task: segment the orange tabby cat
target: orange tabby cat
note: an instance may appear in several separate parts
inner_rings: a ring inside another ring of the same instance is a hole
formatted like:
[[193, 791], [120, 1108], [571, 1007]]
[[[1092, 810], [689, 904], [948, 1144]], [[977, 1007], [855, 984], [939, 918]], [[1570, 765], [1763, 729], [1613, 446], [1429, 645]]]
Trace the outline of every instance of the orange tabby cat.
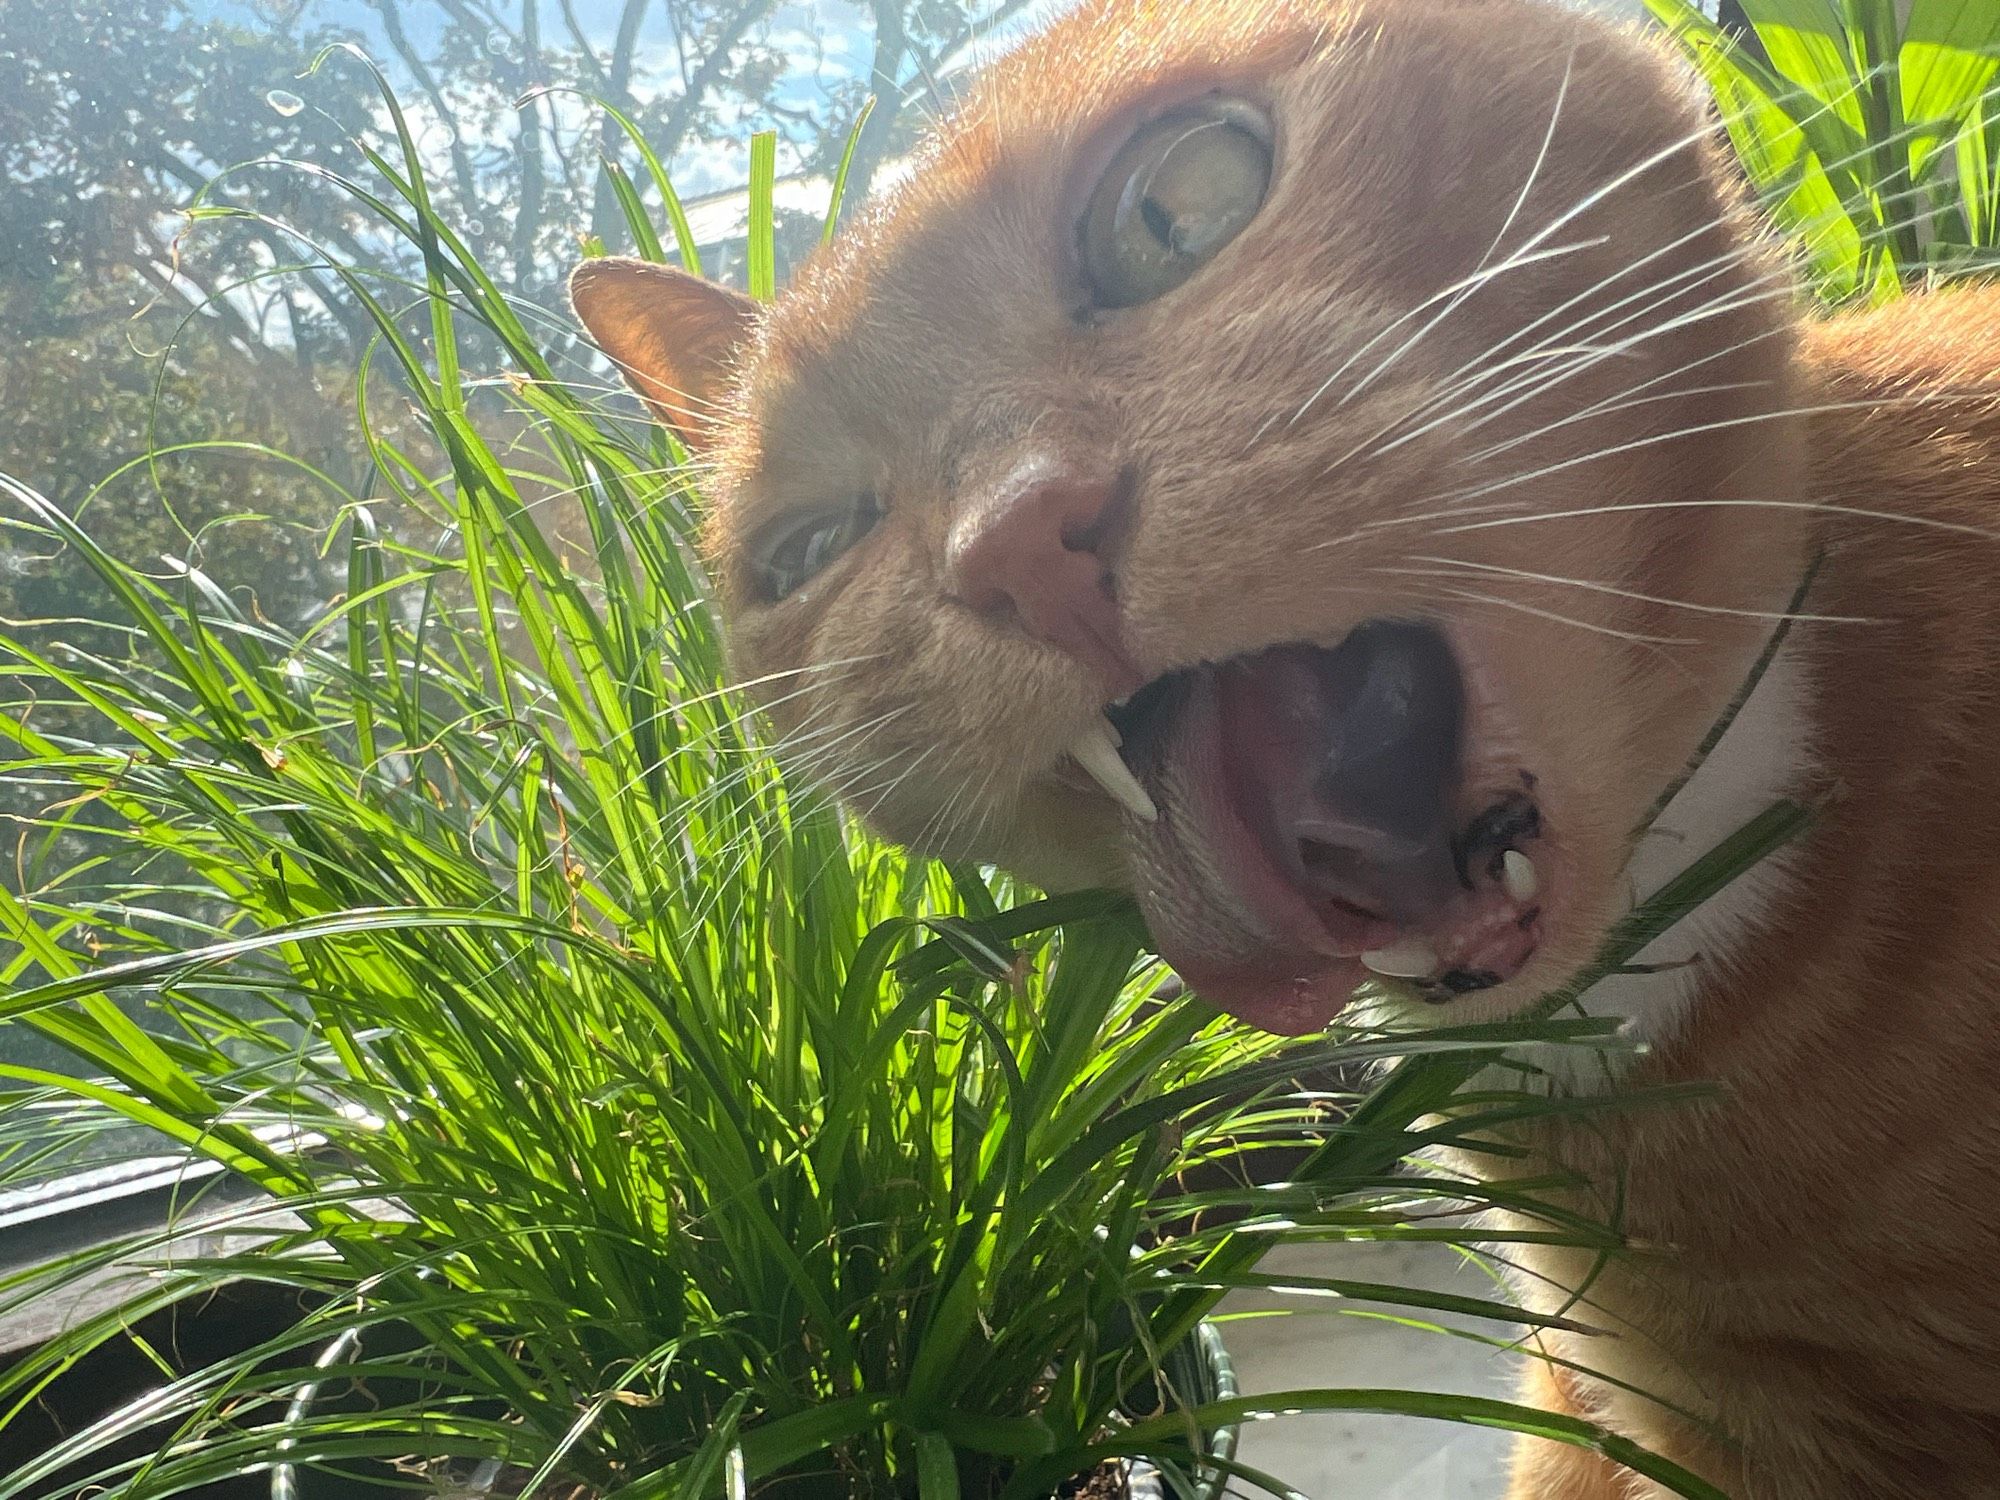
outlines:
[[[990, 71], [899, 187], [807, 266], [771, 310], [662, 267], [596, 260], [572, 282], [578, 313], [652, 406], [712, 464], [713, 558], [740, 661], [814, 770], [890, 834], [931, 851], [994, 860], [1051, 886], [1109, 882], [1137, 895], [1160, 950], [1201, 992], [1261, 1027], [1300, 1033], [1324, 1025], [1369, 970], [1396, 975], [1454, 1021], [1515, 1010], [1578, 968], [1629, 905], [1782, 794], [1819, 806], [1810, 832], [1653, 945], [1659, 971], [1608, 980], [1587, 1001], [1645, 1043], [1628, 1081], [1715, 1080], [1712, 1103], [1615, 1115], [1537, 1144], [1607, 1186], [1636, 1245], [1589, 1292], [1618, 1337], [1551, 1341], [1606, 1380], [1535, 1367], [1533, 1399], [1594, 1417], [1754, 1500], [2000, 1496], [2000, 1302], [1988, 1267], [2000, 1236], [2000, 752], [2000, 294], [1942, 293], [1866, 316], [1811, 324], [1684, 80], [1645, 42], [1585, 16], [1520, 0], [1096, 0]], [[1725, 707], [1818, 555], [1800, 622], [1726, 737], [1643, 840], [1631, 833]], [[1612, 1500], [1645, 1488], [1592, 1454], [1527, 1443], [1516, 1467], [1519, 1500]], [[1589, 1265], [1553, 1249], [1530, 1258], [1529, 1296], [1582, 1283]]]

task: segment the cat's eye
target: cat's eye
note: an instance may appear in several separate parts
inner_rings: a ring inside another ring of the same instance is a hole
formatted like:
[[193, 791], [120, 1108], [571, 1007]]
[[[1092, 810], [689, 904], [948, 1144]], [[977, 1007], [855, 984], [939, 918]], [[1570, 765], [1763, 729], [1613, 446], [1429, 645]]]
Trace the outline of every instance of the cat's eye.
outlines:
[[1081, 266], [1095, 305], [1104, 308], [1130, 307], [1157, 298], [1188, 279], [1246, 227], [1260, 209], [1270, 184], [1273, 156], [1268, 118], [1244, 101], [1214, 97], [1154, 120], [1139, 129], [1118, 153], [1091, 195], [1078, 229]]
[[769, 529], [753, 548], [751, 562], [759, 593], [768, 602], [777, 602], [798, 590], [866, 536], [883, 514], [874, 495], [863, 495], [851, 504], [789, 517]]

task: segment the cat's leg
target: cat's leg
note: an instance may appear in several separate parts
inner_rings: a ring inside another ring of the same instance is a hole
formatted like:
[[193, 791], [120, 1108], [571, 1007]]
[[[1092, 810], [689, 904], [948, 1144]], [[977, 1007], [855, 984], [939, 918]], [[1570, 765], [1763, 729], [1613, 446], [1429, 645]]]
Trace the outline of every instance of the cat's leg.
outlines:
[[[1628, 1471], [1592, 1451], [1525, 1435], [1517, 1440], [1513, 1452], [1508, 1500], [1637, 1500], [1648, 1492]], [[1537, 1409], [1589, 1419], [1591, 1414], [1568, 1388], [1574, 1378], [1543, 1360], [1530, 1359], [1518, 1400]]]

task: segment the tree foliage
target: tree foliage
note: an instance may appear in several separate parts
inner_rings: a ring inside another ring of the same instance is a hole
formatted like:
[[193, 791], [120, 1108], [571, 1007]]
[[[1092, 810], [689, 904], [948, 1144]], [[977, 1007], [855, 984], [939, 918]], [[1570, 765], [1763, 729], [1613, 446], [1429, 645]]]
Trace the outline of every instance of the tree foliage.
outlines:
[[[205, 568], [248, 618], [295, 629], [326, 608], [347, 584], [335, 535], [344, 497], [382, 498], [358, 415], [358, 374], [369, 367], [368, 419], [380, 429], [410, 422], [388, 360], [369, 362], [377, 331], [354, 286], [409, 314], [411, 334], [423, 337], [419, 255], [329, 174], [371, 180], [367, 153], [391, 140], [390, 121], [362, 60], [327, 49], [349, 42], [381, 64], [410, 112], [439, 215], [498, 276], [569, 372], [592, 380], [561, 303], [562, 276], [589, 237], [632, 248], [606, 161], [621, 165], [658, 217], [651, 176], [606, 104], [625, 114], [686, 191], [739, 185], [748, 134], [776, 130], [783, 174], [828, 174], [870, 94], [879, 100], [855, 149], [851, 195], [902, 149], [975, 41], [1025, 0], [831, 0], [804, 6], [765, 0], [126, 0], [122, 5], [6, 0], [0, 11], [0, 410], [0, 472], [29, 481], [111, 548], [165, 581], [187, 566]], [[63, 656], [120, 661], [132, 650], [113, 601], [84, 559], [0, 514], [0, 622]], [[376, 508], [384, 528], [438, 543], [438, 531], [388, 504]], [[44, 733], [84, 721], [71, 705], [45, 700], [35, 712]], [[34, 882], [35, 855], [24, 846], [4, 860], [9, 885]], [[799, 249], [817, 240], [818, 219], [801, 213], [790, 243]], [[473, 390], [475, 417], [501, 422], [504, 403]], [[500, 349], [489, 345], [488, 380], [508, 373]], [[35, 813], [11, 794], [3, 811]]]
[[[322, 175], [359, 172], [388, 125], [364, 67], [343, 55], [311, 67], [324, 48], [350, 41], [378, 59], [404, 95], [434, 178], [438, 212], [547, 324], [561, 323], [560, 279], [589, 235], [620, 246], [624, 223], [605, 161], [636, 167], [634, 146], [599, 101], [623, 111], [684, 185], [740, 183], [742, 142], [757, 128], [779, 132], [781, 173], [829, 173], [869, 95], [879, 100], [856, 147], [851, 191], [857, 194], [906, 141], [972, 43], [1026, 0], [833, 0], [809, 6], [740, 0], [138, 0], [117, 7], [9, 0], [0, 16], [0, 318], [0, 389], [11, 418], [0, 434], [0, 472], [16, 473], [72, 506], [110, 471], [160, 446], [212, 438], [274, 445], [324, 466], [345, 486], [368, 487], [348, 389], [374, 335], [366, 312], [332, 266], [363, 268], [375, 293], [397, 302], [396, 278], [418, 274], [410, 247]], [[183, 555], [226, 518], [261, 513], [281, 523], [254, 540], [246, 522], [232, 524], [229, 577], [273, 610], [324, 600], [333, 583], [312, 536], [334, 520], [327, 494], [292, 470], [236, 454], [153, 463], [100, 498], [134, 534], [130, 556]], [[18, 550], [0, 579], [0, 614], [90, 612], [80, 571]], [[184, 211], [195, 202], [249, 210], [245, 216], [194, 221]], [[653, 192], [648, 173], [632, 171], [642, 197]]]

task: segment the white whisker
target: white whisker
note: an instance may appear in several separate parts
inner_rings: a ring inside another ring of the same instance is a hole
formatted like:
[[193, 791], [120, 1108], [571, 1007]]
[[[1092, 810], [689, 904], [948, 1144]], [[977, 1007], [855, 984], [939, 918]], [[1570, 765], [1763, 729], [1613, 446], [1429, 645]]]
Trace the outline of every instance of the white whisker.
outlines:
[[1732, 430], [1790, 418], [1830, 414], [1841, 411], [1877, 410], [1892, 407], [1942, 404], [1954, 399], [1971, 399], [1954, 393], [1930, 393], [1902, 398], [1893, 397], [1789, 407], [1692, 424], [1666, 432], [1647, 435], [1577, 455], [1518, 474], [1455, 492], [1441, 498], [1472, 499], [1537, 480], [1587, 463], [1707, 433]]
[[[1984, 540], [2000, 541], [2000, 531], [1959, 523], [1828, 502], [1738, 498], [1675, 501], [1629, 502], [1510, 516], [1443, 527], [1434, 534], [1447, 535], [1498, 527], [1633, 511], [1736, 507], [1785, 509], [1843, 515], [1855, 518], [1902, 524], [1978, 537]], [[1449, 519], [1454, 512], [1440, 512], [1438, 516]]]
[[1833, 624], [1862, 624], [1881, 623], [1872, 617], [1779, 611], [1722, 606], [1644, 593], [1613, 584], [1541, 573], [1472, 560], [1422, 555], [1409, 559], [1414, 562], [1438, 565], [1433, 568], [1379, 568], [1380, 572], [1406, 573], [1412, 576], [1453, 576], [1460, 572], [1473, 572], [1579, 589], [1648, 604], [1686, 610], [1695, 613], [1769, 621], [1788, 620]]
[[1438, 591], [1441, 596], [1513, 610], [1538, 618], [1630, 642], [1660, 647], [1700, 645], [1699, 639], [1691, 637], [1665, 637], [1621, 630], [1614, 627], [1579, 619], [1510, 599], [1462, 589], [1449, 588]]

